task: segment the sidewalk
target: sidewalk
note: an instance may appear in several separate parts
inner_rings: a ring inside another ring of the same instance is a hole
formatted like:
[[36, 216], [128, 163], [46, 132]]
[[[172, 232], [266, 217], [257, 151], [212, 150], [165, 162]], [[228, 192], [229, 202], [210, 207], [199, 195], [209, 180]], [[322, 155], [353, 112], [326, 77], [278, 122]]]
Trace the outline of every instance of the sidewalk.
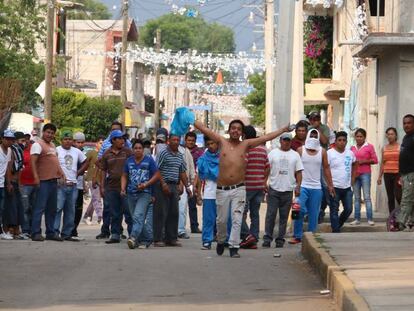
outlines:
[[353, 233], [342, 233], [338, 234], [324, 233], [314, 235], [306, 233], [303, 240], [302, 253], [317, 272], [330, 290], [339, 307], [343, 310], [414, 310], [414, 234], [410, 232], [355, 232]]

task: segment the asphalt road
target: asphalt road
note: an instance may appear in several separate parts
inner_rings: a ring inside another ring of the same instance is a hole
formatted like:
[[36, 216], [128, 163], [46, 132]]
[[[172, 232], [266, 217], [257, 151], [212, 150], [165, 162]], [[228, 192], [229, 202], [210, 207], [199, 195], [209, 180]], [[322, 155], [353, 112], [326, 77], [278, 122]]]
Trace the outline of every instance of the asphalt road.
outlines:
[[[87, 239], [83, 242], [62, 242], [0, 241], [0, 309], [21, 310], [204, 310], [319, 310], [335, 310], [335, 306], [329, 296], [321, 296], [319, 291], [325, 288], [300, 255], [300, 246], [287, 246], [280, 250], [273, 249], [241, 250], [241, 259], [230, 258], [227, 249], [222, 258], [216, 255], [215, 250], [207, 251], [200, 250], [200, 235], [192, 235], [191, 240], [183, 240], [183, 248], [154, 248], [129, 250], [124, 240], [121, 244], [109, 245], [94, 238], [99, 226], [87, 226], [82, 224], [79, 233]], [[272, 257], [275, 252], [282, 254], [281, 258]]]

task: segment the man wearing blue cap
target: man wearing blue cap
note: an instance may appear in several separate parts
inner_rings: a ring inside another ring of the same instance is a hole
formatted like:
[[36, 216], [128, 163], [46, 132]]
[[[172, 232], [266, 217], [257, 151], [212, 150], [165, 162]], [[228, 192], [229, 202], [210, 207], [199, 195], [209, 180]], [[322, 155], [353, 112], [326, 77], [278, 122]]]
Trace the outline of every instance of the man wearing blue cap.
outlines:
[[[124, 135], [121, 130], [113, 130], [110, 135], [110, 139], [112, 144], [110, 148], [104, 153], [99, 161], [99, 164], [103, 172], [101, 179], [101, 194], [104, 199], [104, 204], [109, 208], [111, 215], [111, 238], [106, 242], [107, 244], [118, 243], [120, 242], [122, 217], [123, 213], [128, 207], [126, 200], [121, 194], [121, 179], [125, 162], [132, 153], [131, 149], [125, 147], [125, 140]], [[130, 226], [133, 224], [128, 224], [128, 232], [130, 232]]]

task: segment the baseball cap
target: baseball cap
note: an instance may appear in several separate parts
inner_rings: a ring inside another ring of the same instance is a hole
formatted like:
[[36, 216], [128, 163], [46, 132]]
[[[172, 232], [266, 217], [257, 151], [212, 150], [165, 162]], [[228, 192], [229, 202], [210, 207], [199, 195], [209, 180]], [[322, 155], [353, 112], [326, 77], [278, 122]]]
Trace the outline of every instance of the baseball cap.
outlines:
[[292, 140], [292, 136], [291, 133], [283, 133], [280, 137], [281, 140]]
[[120, 130], [113, 130], [110, 135], [110, 138], [111, 140], [117, 138], [123, 138], [124, 136], [123, 132]]
[[81, 132], [77, 132], [73, 135], [73, 139], [77, 141], [85, 141], [85, 137], [84, 133]]
[[15, 135], [13, 131], [9, 129], [5, 129], [7, 130], [4, 130], [2, 137], [7, 138], [13, 138], [14, 140], [15, 136]]
[[165, 134], [159, 134], [156, 136], [156, 140], [164, 142], [166, 142], [167, 137], [166, 136]]
[[63, 132], [62, 130], [61, 137], [62, 139], [67, 138], [71, 138], [71, 140], [73, 135], [72, 131], [68, 130], [64, 130]]
[[25, 134], [23, 132], [19, 131], [18, 131], [14, 133], [15, 138], [17, 139], [21, 139], [25, 138]]

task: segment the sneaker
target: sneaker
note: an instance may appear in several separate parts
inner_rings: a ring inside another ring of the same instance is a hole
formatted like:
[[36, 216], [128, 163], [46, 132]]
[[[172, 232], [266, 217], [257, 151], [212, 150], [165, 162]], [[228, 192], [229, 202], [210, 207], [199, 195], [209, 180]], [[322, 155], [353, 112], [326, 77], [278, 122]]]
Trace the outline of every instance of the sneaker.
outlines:
[[136, 245], [135, 239], [131, 238], [130, 237], [127, 241], [127, 246], [128, 244], [129, 249], [133, 249], [137, 246]]
[[158, 241], [153, 243], [154, 245], [154, 247], [165, 247], [165, 243], [161, 241]]
[[271, 241], [263, 241], [262, 246], [264, 248], [270, 248], [271, 244]]
[[120, 243], [120, 240], [118, 239], [112, 239], [112, 238], [104, 242], [107, 244], [113, 244]]
[[12, 240], [14, 239], [12, 235], [11, 236], [8, 232], [6, 233], [1, 233], [0, 235], [0, 239], [5, 240]]
[[375, 222], [371, 220], [368, 220], [368, 225], [373, 226], [375, 226]]
[[62, 242], [64, 241], [63, 238], [62, 239], [59, 235], [55, 234], [56, 235], [46, 236], [46, 240], [48, 240]]
[[30, 238], [30, 234], [26, 233], [21, 233], [20, 235], [19, 233], [19, 238], [20, 236], [22, 240], [29, 240]]
[[276, 243], [275, 248], [283, 248], [284, 246], [285, 241], [283, 240], [276, 240]]
[[32, 241], [37, 241], [42, 242], [46, 239], [40, 234], [37, 234], [31, 237]]
[[183, 239], [190, 239], [190, 236], [185, 232], [183, 233], [178, 234], [178, 238]]
[[73, 236], [71, 237], [74, 242], [75, 240], [78, 241], [84, 241], [85, 239], [85, 238], [77, 236]]
[[230, 257], [233, 258], [240, 258], [240, 254], [238, 254], [238, 248], [236, 248], [230, 247], [229, 249], [230, 253]]
[[211, 248], [211, 244], [209, 243], [203, 243], [202, 248], [201, 246], [201, 250], [210, 250]]
[[353, 226], [360, 225], [360, 221], [356, 219], [355, 220], [349, 223], [349, 224]]
[[144, 244], [140, 244], [136, 247], [139, 249], [145, 249], [149, 247], [149, 245]]
[[76, 242], [80, 242], [79, 238], [78, 240], [77, 237], [73, 236], [68, 236], [70, 237], [64, 237], [63, 239], [66, 241]]
[[96, 238], [97, 239], [107, 239], [111, 236], [108, 234], [101, 233], [97, 235]]
[[224, 252], [224, 247], [225, 249], [224, 243], [217, 243], [216, 250], [217, 255], [221, 256]]
[[293, 238], [287, 243], [292, 244], [297, 244], [301, 243], [301, 239], [295, 238]]
[[92, 225], [91, 217], [87, 217], [83, 219], [84, 223], [90, 226], [91, 225]]

